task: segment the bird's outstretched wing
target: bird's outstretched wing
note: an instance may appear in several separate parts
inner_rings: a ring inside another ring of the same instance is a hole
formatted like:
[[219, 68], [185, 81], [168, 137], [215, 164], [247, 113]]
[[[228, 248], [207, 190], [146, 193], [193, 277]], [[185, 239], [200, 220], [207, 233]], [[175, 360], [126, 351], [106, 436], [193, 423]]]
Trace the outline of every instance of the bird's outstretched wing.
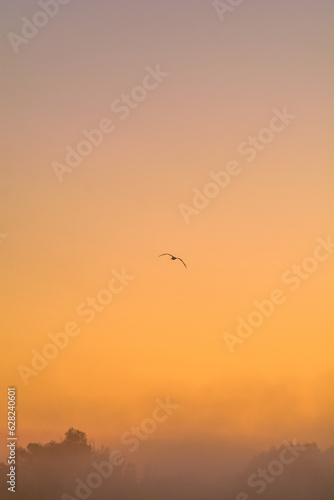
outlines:
[[187, 268], [187, 266], [184, 261], [180, 258], [176, 258], [181, 261], [186, 268]]
[[162, 256], [167, 255], [173, 257], [172, 255], [168, 253], [164, 253], [164, 254], [159, 255], [159, 257]]

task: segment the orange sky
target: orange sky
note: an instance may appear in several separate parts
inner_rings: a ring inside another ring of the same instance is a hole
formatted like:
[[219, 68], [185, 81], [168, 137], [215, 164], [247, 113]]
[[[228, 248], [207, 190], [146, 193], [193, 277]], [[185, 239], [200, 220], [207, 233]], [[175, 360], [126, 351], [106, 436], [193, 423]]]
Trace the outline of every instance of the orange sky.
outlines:
[[[221, 22], [210, 2], [162, 2], [120, 3], [75, 1], [63, 6], [56, 17], [15, 54], [8, 40], [3, 44], [2, 54], [7, 76], [3, 83], [2, 206], [1, 233], [9, 234], [0, 245], [2, 268], [2, 402], [9, 384], [17, 386], [20, 444], [60, 438], [70, 425], [84, 431], [97, 443], [118, 441], [121, 433], [151, 415], [157, 398], [171, 397], [181, 408], [149, 439], [227, 438], [259, 448], [297, 437], [301, 441], [317, 441], [322, 447], [332, 444], [332, 371], [331, 310], [333, 257], [329, 255], [295, 292], [281, 276], [313, 254], [318, 240], [331, 234], [332, 159], [329, 59], [330, 1], [324, 0], [316, 10], [310, 1], [263, 1], [242, 4]], [[95, 129], [104, 117], [112, 120], [116, 129], [59, 183], [51, 163], [64, 162], [66, 146], [76, 148], [84, 129]], [[231, 354], [223, 338], [224, 332], [236, 333], [238, 316], [246, 318], [254, 308], [253, 302], [266, 300], [274, 289], [281, 289], [286, 301]], [[81, 332], [44, 369], [24, 382], [17, 369], [21, 364], [31, 368], [32, 348], [40, 352], [50, 340], [47, 334], [61, 332], [68, 322], [76, 322]], [[186, 225], [179, 204], [191, 205], [195, 188], [203, 192], [212, 171], [220, 172], [234, 159], [242, 171]], [[113, 102], [143, 82], [148, 67], [155, 68], [170, 74], [123, 120], [110, 108]], [[285, 108], [295, 116], [250, 163], [237, 146], [269, 125], [275, 109]], [[112, 272], [124, 270], [134, 278], [116, 295], [88, 324], [76, 309], [90, 297], [96, 297], [112, 278]], [[20, 1], [3, 7], [2, 32], [21, 32], [21, 16], [33, 17], [37, 3]], [[182, 257], [188, 265], [187, 271], [180, 262], [156, 257], [165, 251]], [[0, 407], [1, 423], [5, 422], [5, 402]]]

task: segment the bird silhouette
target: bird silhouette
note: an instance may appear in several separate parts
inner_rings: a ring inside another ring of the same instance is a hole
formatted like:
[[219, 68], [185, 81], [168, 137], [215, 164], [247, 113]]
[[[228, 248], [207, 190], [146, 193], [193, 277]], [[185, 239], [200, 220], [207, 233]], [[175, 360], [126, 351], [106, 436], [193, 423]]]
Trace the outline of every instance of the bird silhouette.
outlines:
[[159, 256], [159, 257], [167, 255], [171, 257], [171, 260], [180, 260], [187, 269], [187, 266], [183, 260], [181, 258], [173, 256], [173, 255], [169, 253], [165, 253], [160, 255]]

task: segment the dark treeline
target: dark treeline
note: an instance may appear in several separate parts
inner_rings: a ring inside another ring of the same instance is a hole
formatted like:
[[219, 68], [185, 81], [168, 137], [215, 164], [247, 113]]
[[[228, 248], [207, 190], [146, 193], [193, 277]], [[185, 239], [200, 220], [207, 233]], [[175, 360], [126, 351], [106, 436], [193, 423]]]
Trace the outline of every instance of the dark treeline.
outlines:
[[258, 498], [265, 500], [332, 500], [334, 496], [333, 470], [334, 466], [334, 447], [322, 452], [316, 444], [299, 445], [286, 443], [279, 448], [274, 448], [253, 458], [245, 469], [232, 477], [206, 482], [198, 478], [195, 473], [182, 474], [172, 477], [159, 477], [148, 473], [141, 477], [137, 477], [135, 466], [104, 448], [97, 450], [88, 444], [86, 436], [83, 432], [71, 428], [66, 432], [64, 440], [58, 443], [53, 441], [44, 445], [31, 443], [25, 448], [18, 448], [16, 460], [16, 493], [8, 492], [9, 466], [0, 463], [1, 490], [0, 495], [1, 499], [14, 498], [18, 500], [73, 500], [77, 499], [108, 500], [251, 500]]

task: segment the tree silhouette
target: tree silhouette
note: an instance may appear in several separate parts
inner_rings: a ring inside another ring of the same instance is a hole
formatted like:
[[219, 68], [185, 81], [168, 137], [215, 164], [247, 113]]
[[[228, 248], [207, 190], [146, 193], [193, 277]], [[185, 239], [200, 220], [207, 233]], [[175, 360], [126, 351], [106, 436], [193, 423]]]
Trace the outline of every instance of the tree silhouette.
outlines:
[[[154, 500], [158, 499], [189, 500], [235, 500], [242, 491], [249, 496], [249, 500], [260, 496], [262, 500], [331, 500], [334, 496], [333, 468], [334, 464], [334, 447], [322, 452], [315, 443], [303, 445], [303, 451], [288, 465], [284, 466], [281, 473], [271, 482], [267, 484], [265, 490], [259, 496], [248, 484], [249, 477], [260, 469], [270, 469], [270, 464], [278, 461], [284, 447], [275, 448], [254, 457], [243, 471], [232, 477], [222, 477], [210, 483], [203, 481], [193, 472], [177, 474], [173, 476], [163, 476], [149, 473], [138, 479], [134, 464], [125, 462], [122, 466], [114, 467], [111, 474], [107, 475], [109, 451], [105, 446], [96, 451], [88, 444], [86, 434], [74, 428], [70, 428], [61, 442], [50, 441], [44, 445], [37, 443], [29, 443], [26, 448], [17, 448], [17, 489], [14, 500], [77, 500], [76, 491], [78, 484], [89, 484], [88, 478], [93, 472], [99, 481], [97, 488], [86, 489], [86, 498], [93, 500]], [[8, 466], [0, 463], [0, 478], [1, 482], [0, 497], [5, 500], [14, 498], [13, 493], [8, 492], [7, 478]]]
[[[85, 447], [87, 447], [87, 438], [85, 433], [81, 431], [77, 430], [72, 427], [65, 433], [65, 439], [63, 442], [64, 445], [68, 445], [76, 447], [80, 446]], [[50, 444], [53, 443], [52, 441]]]

